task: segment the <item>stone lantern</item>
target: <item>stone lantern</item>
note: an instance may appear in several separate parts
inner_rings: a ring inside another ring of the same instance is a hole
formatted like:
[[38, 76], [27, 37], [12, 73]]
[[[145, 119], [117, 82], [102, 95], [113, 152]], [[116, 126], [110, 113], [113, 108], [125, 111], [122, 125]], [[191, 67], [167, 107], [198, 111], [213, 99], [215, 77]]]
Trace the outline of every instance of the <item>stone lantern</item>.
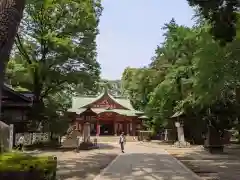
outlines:
[[90, 142], [90, 123], [86, 122], [84, 125], [83, 132], [83, 141], [86, 142]]
[[175, 127], [177, 128], [177, 135], [178, 139], [177, 142], [174, 143], [174, 145], [176, 145], [178, 147], [186, 147], [190, 145], [191, 144], [185, 141], [184, 130], [184, 124], [182, 118], [182, 117], [184, 114], [184, 112], [180, 111], [182, 112], [177, 112], [170, 118], [174, 119], [175, 123]]

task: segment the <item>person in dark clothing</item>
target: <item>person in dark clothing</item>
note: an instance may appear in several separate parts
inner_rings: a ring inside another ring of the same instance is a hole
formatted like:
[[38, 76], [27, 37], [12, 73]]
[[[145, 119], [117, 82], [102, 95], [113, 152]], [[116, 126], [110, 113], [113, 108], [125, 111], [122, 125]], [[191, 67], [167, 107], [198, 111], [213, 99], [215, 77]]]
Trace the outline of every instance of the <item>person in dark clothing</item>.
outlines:
[[124, 153], [124, 146], [126, 142], [126, 138], [125, 137], [124, 132], [122, 132], [119, 139], [119, 143], [121, 148], [122, 153]]

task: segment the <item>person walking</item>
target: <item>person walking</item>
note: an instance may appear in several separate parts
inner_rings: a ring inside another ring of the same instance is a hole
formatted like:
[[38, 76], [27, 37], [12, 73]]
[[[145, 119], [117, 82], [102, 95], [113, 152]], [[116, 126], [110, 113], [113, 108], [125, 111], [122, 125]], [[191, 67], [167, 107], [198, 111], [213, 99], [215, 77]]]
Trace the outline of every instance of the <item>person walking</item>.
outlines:
[[24, 140], [25, 142], [24, 135], [25, 134], [21, 134], [20, 138], [18, 140], [18, 148], [21, 152], [23, 150]]
[[124, 153], [124, 146], [126, 142], [126, 138], [124, 134], [124, 132], [122, 132], [119, 139], [119, 143], [121, 148], [122, 153]]

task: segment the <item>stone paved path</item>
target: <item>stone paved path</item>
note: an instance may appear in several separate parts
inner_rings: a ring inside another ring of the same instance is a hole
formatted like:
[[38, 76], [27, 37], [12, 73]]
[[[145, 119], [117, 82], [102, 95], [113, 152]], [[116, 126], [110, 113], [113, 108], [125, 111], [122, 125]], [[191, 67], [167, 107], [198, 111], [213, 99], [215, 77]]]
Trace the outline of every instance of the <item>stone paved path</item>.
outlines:
[[126, 146], [126, 153], [119, 155], [108, 167], [103, 170], [101, 174], [97, 176], [94, 180], [199, 180], [201, 179], [184, 166], [178, 161], [163, 150], [158, 147], [160, 146], [156, 146], [146, 143], [128, 143]]

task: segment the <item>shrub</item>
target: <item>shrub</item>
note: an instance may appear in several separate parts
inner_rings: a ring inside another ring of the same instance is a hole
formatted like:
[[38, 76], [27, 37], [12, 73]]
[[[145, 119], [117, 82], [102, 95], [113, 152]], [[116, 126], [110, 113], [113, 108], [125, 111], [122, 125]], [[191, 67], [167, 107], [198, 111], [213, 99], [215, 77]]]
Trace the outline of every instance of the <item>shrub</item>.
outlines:
[[0, 179], [4, 179], [25, 180], [55, 180], [56, 176], [57, 163], [57, 159], [53, 157], [49, 156], [35, 156], [27, 155], [23, 153], [13, 152], [15, 153], [4, 153], [0, 155]]
[[40, 142], [36, 142], [30, 145], [26, 145], [25, 144], [24, 149], [32, 150], [35, 149], [50, 149], [57, 148], [61, 146], [59, 142], [55, 140], [50, 140], [52, 141]]

